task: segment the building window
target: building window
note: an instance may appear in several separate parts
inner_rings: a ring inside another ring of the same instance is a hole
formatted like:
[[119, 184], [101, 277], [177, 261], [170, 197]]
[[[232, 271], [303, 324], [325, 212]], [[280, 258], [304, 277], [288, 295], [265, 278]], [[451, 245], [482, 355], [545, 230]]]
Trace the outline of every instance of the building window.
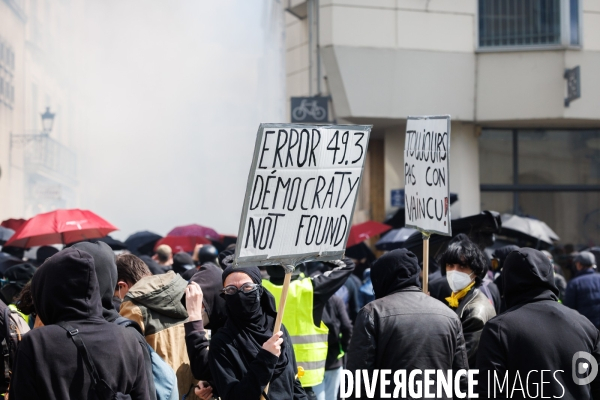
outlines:
[[542, 220], [558, 233], [563, 245], [573, 245], [575, 249], [600, 245], [600, 130], [499, 130], [485, 129], [480, 138], [480, 176], [482, 209], [527, 216]]
[[497, 50], [499, 49], [563, 47], [580, 45], [580, 0], [478, 0], [479, 26], [479, 50]]

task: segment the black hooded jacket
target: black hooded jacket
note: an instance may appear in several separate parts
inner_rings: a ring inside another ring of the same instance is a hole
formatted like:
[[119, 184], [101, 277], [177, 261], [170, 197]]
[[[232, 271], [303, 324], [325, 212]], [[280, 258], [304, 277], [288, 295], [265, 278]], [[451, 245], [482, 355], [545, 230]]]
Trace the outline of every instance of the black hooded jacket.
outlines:
[[[583, 400], [600, 398], [600, 378], [596, 378], [591, 385], [577, 385], [571, 376], [577, 359], [573, 357], [578, 352], [591, 353], [591, 361], [597, 364], [600, 359], [599, 332], [588, 319], [571, 309], [557, 302], [558, 291], [554, 282], [553, 266], [544, 254], [534, 249], [523, 248], [510, 253], [505, 261], [502, 276], [507, 310], [487, 323], [482, 332], [477, 357], [477, 368], [479, 372], [479, 398], [509, 398], [518, 399], [542, 397], [541, 390], [544, 398], [558, 398]], [[501, 392], [497, 385], [494, 397], [494, 374], [501, 383], [507, 375], [508, 388]], [[490, 381], [488, 394], [488, 375]]]
[[94, 265], [98, 281], [100, 295], [102, 308], [102, 316], [109, 322], [114, 322], [119, 316], [118, 311], [114, 308], [113, 299], [115, 288], [117, 283], [118, 277], [115, 255], [111, 248], [104, 242], [89, 243], [91, 242], [80, 242], [71, 247], [85, 252], [92, 256], [94, 260]]
[[[99, 241], [94, 243], [86, 242], [80, 242], [71, 247], [85, 252], [91, 255], [94, 261], [94, 265], [98, 283], [102, 306], [102, 317], [109, 322], [115, 322], [120, 316], [114, 305], [113, 297], [115, 288], [118, 280], [118, 275], [115, 255], [112, 249], [104, 242]], [[136, 329], [140, 327], [136, 324], [132, 324], [127, 326], [135, 335], [144, 355], [144, 361], [147, 378], [149, 385], [148, 389], [151, 400], [156, 399], [156, 392], [153, 375], [151, 355], [149, 351], [147, 342], [141, 332]]]
[[[416, 255], [405, 249], [398, 249], [384, 255], [374, 263], [371, 269], [371, 277], [376, 299], [362, 308], [356, 319], [348, 352], [348, 360], [346, 368], [354, 373], [355, 370], [364, 369], [372, 373], [374, 369], [407, 370], [407, 377], [410, 371], [430, 369], [453, 370], [468, 369], [467, 357], [461, 323], [456, 313], [445, 305], [422, 292], [419, 277], [420, 269]], [[461, 388], [465, 388], [467, 380], [461, 379]], [[375, 391], [375, 399], [381, 393], [379, 389]], [[367, 396], [363, 386], [362, 395]]]
[[77, 329], [90, 354], [101, 378], [107, 382], [113, 391], [128, 394], [134, 399], [148, 399], [149, 395], [142, 351], [133, 332], [103, 319], [101, 302], [93, 258], [88, 254], [75, 248], [67, 248], [48, 259], [36, 272], [32, 280], [32, 296], [38, 315], [45, 326], [33, 330], [23, 336], [17, 354], [10, 391], [10, 399], [45, 399], [49, 400], [84, 399], [97, 399], [96, 393], [91, 385], [91, 378], [75, 345], [64, 329], [54, 324], [64, 321]]
[[205, 325], [203, 320], [195, 321], [190, 321], [185, 323], [186, 343], [188, 355], [193, 375], [197, 379], [211, 381], [211, 376], [208, 361], [208, 352], [209, 342], [205, 328], [210, 329], [213, 336], [224, 324], [227, 318], [225, 306], [225, 300], [219, 295], [222, 288], [222, 274], [223, 270], [219, 267], [209, 262], [202, 265], [198, 271], [192, 276], [191, 281], [196, 283], [200, 286], [203, 293], [203, 304], [206, 314], [202, 313], [208, 320]]

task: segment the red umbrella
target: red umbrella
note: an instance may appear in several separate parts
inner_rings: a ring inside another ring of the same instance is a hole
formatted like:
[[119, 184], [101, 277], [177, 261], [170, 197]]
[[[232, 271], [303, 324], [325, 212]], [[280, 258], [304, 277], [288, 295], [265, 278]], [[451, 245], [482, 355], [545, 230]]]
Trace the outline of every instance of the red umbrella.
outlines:
[[363, 223], [355, 225], [351, 227], [349, 236], [348, 241], [346, 247], [350, 247], [360, 243], [372, 237], [381, 234], [393, 228], [388, 225], [379, 222], [373, 221], [368, 221]]
[[27, 222], [27, 220], [23, 219], [15, 219], [11, 218], [1, 222], [0, 226], [17, 231], [21, 226]]
[[180, 226], [175, 228], [170, 231], [166, 236], [175, 236], [202, 237], [218, 241], [220, 238], [220, 236], [214, 229], [195, 224], [190, 224], [192, 225]]
[[68, 244], [88, 239], [101, 238], [119, 229], [92, 212], [87, 210], [71, 209], [69, 210], [59, 210], [37, 215], [28, 220], [24, 225], [20, 227], [5, 245], [26, 248], [37, 246], [56, 244]]
[[173, 253], [182, 252], [192, 252], [194, 249], [196, 244], [211, 244], [210, 240], [204, 237], [190, 236], [167, 236], [157, 241], [154, 250], [159, 246], [163, 244], [169, 245], [172, 249]]

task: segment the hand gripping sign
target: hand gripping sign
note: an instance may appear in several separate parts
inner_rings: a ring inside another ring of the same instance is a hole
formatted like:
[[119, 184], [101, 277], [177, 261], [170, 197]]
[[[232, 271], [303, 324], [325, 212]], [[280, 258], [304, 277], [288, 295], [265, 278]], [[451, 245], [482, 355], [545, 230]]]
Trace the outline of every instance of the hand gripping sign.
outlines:
[[279, 332], [291, 277], [294, 267], [301, 262], [312, 260], [326, 261], [339, 259], [343, 256], [350, 229], [355, 204], [360, 185], [370, 134], [371, 126], [339, 125], [261, 124], [258, 131], [245, 197], [239, 231], [234, 262], [236, 266], [257, 265], [282, 265], [286, 270], [274, 331]]
[[451, 227], [449, 179], [450, 135], [451, 122], [449, 114], [440, 116], [408, 116], [407, 121], [404, 156], [405, 194], [405, 225], [419, 230], [423, 235], [423, 290], [426, 294], [428, 290], [429, 254], [429, 238], [432, 233], [451, 236]]

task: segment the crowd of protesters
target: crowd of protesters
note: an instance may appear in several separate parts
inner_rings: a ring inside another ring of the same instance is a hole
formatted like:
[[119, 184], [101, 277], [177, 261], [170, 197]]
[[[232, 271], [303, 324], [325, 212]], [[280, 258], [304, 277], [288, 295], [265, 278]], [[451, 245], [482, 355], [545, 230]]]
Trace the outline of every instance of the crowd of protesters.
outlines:
[[[192, 254], [176, 253], [167, 245], [160, 245], [153, 254], [132, 254], [127, 251], [115, 252], [102, 241], [81, 242], [59, 250], [49, 245], [38, 248], [37, 257], [6, 269], [0, 293], [0, 336], [3, 346], [4, 391], [9, 399], [262, 399], [303, 399], [338, 400], [342, 370], [407, 370], [479, 370], [478, 398], [490, 398], [490, 376], [506, 378], [510, 385], [519, 380], [523, 389], [495, 398], [531, 398], [538, 381], [526, 379], [532, 371], [564, 371], [547, 380], [541, 396], [571, 399], [600, 399], [600, 377], [582, 385], [570, 377], [574, 354], [588, 352], [596, 365], [600, 359], [600, 281], [594, 253], [583, 251], [572, 256], [574, 276], [567, 280], [549, 252], [509, 245], [487, 252], [463, 233], [452, 238], [430, 262], [428, 293], [422, 290], [422, 266], [417, 256], [407, 249], [392, 250], [376, 258], [371, 252], [350, 247], [341, 261], [303, 263], [292, 272], [282, 328], [275, 329], [285, 270], [278, 266], [260, 267], [234, 267], [234, 244], [219, 252], [213, 245], [198, 245]], [[466, 375], [456, 383], [466, 388]], [[373, 398], [386, 397], [377, 389]]]

